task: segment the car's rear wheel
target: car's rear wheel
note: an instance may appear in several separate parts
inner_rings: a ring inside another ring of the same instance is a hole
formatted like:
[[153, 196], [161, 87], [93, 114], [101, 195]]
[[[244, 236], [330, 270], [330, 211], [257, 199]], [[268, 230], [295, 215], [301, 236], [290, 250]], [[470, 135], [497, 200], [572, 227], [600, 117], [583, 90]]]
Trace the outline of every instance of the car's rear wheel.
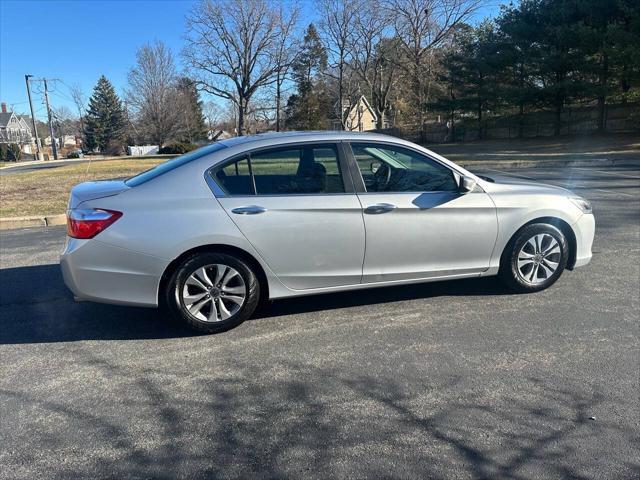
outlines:
[[514, 237], [507, 247], [503, 256], [500, 274], [503, 281], [512, 289], [519, 292], [535, 292], [547, 288], [557, 281], [566, 267], [569, 252], [567, 240], [561, 230], [552, 225], [540, 223], [525, 226]]
[[184, 260], [175, 270], [168, 284], [166, 295], [167, 304], [174, 315], [192, 328], [204, 333], [216, 333], [235, 327], [251, 316], [258, 304], [260, 295], [259, 283], [251, 268], [242, 260], [231, 255], [220, 253], [197, 253]]

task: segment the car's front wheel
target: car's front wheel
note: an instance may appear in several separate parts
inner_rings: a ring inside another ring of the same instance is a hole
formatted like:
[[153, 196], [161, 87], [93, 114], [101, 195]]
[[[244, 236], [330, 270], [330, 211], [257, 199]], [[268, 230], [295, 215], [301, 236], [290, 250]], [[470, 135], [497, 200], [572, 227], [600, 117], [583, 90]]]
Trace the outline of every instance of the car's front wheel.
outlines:
[[557, 281], [566, 267], [569, 252], [567, 241], [562, 231], [550, 224], [538, 223], [525, 226], [515, 236], [509, 244], [503, 256], [500, 274], [503, 281], [512, 289], [519, 292], [535, 292], [547, 288]]
[[259, 282], [250, 267], [242, 260], [231, 255], [220, 253], [198, 253], [185, 259], [175, 270], [168, 284], [166, 295], [167, 304], [174, 315], [192, 328], [205, 333], [216, 333], [235, 327], [251, 316], [258, 304], [260, 295]]

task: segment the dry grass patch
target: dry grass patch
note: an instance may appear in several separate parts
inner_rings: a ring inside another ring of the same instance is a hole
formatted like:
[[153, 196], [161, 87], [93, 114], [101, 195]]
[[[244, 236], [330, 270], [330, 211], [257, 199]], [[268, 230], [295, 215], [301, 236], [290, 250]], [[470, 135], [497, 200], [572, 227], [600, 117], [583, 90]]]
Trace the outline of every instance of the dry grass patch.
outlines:
[[163, 162], [166, 158], [160, 159], [138, 159], [95, 161], [90, 163], [79, 163], [53, 168], [46, 168], [25, 173], [17, 173], [0, 177], [0, 217], [10, 217], [36, 215], [51, 215], [65, 212], [70, 190], [76, 184], [86, 181], [125, 177], [129, 177]]

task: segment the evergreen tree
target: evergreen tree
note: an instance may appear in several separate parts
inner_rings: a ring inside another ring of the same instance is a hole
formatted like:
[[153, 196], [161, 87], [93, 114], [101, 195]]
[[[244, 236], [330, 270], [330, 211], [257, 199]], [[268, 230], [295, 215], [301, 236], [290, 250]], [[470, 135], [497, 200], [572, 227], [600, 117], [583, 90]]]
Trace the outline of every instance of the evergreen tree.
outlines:
[[496, 68], [501, 69], [505, 75], [503, 83], [498, 86], [502, 91], [502, 97], [506, 105], [516, 107], [518, 116], [518, 137], [522, 138], [524, 134], [524, 116], [527, 111], [537, 106], [541, 98], [540, 87], [537, 74], [541, 58], [545, 53], [535, 40], [539, 27], [539, 0], [523, 0], [518, 8], [510, 7], [504, 9], [496, 21], [499, 38], [499, 53]]
[[626, 101], [639, 94], [631, 89], [640, 80], [640, 58], [637, 54], [638, 45], [640, 45], [640, 3], [629, 0], [614, 0], [607, 2], [596, 0], [583, 0], [578, 3], [584, 27], [582, 45], [588, 57], [583, 69], [589, 77], [590, 85], [590, 96], [596, 97], [598, 109], [598, 130], [604, 130], [606, 126], [606, 103], [612, 97], [619, 101]]
[[293, 128], [303, 130], [325, 129], [328, 121], [327, 114], [331, 111], [329, 95], [326, 86], [320, 76], [327, 66], [327, 54], [315, 26], [311, 23], [306, 31], [300, 51], [292, 67], [292, 76], [297, 88], [296, 93], [290, 96], [286, 109], [287, 119], [287, 125]]
[[484, 21], [478, 28], [473, 28], [467, 25], [460, 25], [454, 35], [454, 44], [444, 57], [442, 62], [446, 72], [444, 79], [449, 86], [450, 96], [446, 103], [446, 109], [452, 112], [458, 110], [465, 112], [473, 112], [476, 116], [478, 125], [479, 137], [483, 138], [484, 125], [483, 121], [485, 113], [497, 105], [499, 99], [497, 86], [500, 72], [497, 68], [498, 44], [493, 23]]
[[186, 77], [182, 77], [178, 81], [176, 86], [180, 101], [179, 101], [182, 117], [182, 127], [180, 131], [179, 140], [185, 142], [193, 143], [207, 138], [207, 128], [199, 95], [195, 83], [190, 79]]
[[121, 148], [125, 130], [125, 117], [122, 105], [112, 85], [103, 74], [98, 81], [91, 96], [85, 120], [85, 147], [89, 150], [93, 150], [97, 149], [102, 152], [109, 150], [117, 150]]
[[456, 111], [463, 113], [471, 113], [475, 114], [478, 125], [479, 138], [483, 138], [485, 115], [487, 111], [496, 109], [500, 100], [499, 86], [502, 74], [499, 51], [499, 44], [493, 23], [487, 21], [474, 28], [465, 24], [459, 25], [454, 33], [452, 46], [443, 57], [442, 62], [445, 74], [441, 76], [448, 88], [449, 93], [448, 98], [439, 101], [432, 105], [437, 108], [449, 111], [452, 120]]
[[541, 93], [543, 102], [552, 108], [555, 114], [554, 129], [554, 135], [560, 135], [562, 123], [562, 114], [566, 105], [572, 101], [588, 95], [588, 85], [584, 73], [586, 54], [582, 41], [584, 33], [582, 29], [580, 11], [578, 7], [579, 0], [541, 0], [538, 11], [539, 27], [536, 40], [542, 50], [540, 57], [538, 72], [542, 86]]

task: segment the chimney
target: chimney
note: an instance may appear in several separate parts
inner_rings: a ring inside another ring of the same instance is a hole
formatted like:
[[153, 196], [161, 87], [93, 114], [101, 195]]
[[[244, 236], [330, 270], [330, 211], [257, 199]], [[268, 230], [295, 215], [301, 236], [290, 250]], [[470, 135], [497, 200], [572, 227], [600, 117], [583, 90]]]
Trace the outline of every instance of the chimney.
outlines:
[[2, 102], [1, 105], [1, 112], [3, 113], [7, 113], [7, 108], [6, 103]]

